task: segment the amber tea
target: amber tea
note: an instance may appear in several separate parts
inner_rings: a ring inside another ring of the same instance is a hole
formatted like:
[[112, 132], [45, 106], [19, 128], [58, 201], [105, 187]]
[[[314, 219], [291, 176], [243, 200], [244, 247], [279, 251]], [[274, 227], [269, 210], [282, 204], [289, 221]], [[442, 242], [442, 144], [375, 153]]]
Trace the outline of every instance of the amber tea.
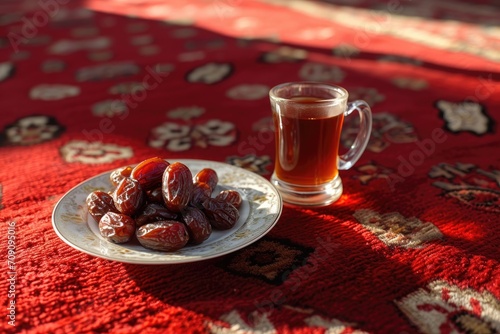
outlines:
[[[283, 83], [270, 89], [270, 98], [275, 128], [276, 149], [275, 166], [271, 181], [279, 191], [286, 203], [292, 204], [314, 206], [321, 206], [329, 204], [337, 200], [343, 192], [343, 186], [339, 174], [339, 170], [349, 169], [359, 158], [366, 147], [371, 131], [372, 118], [370, 107], [362, 100], [347, 103], [348, 95], [346, 90], [341, 87], [324, 83], [314, 82]], [[344, 116], [348, 115], [355, 110], [358, 111], [360, 119], [360, 129], [354, 142], [345, 154], [339, 156], [338, 152]]]
[[277, 141], [281, 144], [277, 147], [275, 163], [275, 171], [278, 178], [285, 182], [303, 185], [317, 185], [332, 181], [338, 174], [338, 150], [343, 119], [344, 117], [341, 111], [332, 117], [321, 105], [321, 99], [313, 97], [294, 97], [290, 99], [295, 103], [289, 105], [281, 114], [274, 113], [274, 128], [281, 128], [277, 135]]

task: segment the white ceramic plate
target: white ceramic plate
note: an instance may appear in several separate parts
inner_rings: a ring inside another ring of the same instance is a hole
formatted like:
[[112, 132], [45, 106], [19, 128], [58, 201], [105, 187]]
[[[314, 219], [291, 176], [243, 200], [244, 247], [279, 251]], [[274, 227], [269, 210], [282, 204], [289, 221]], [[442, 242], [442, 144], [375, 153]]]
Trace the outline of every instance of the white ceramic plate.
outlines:
[[53, 210], [52, 219], [53, 227], [58, 236], [66, 243], [72, 247], [93, 256], [115, 261], [138, 264], [169, 264], [193, 262], [221, 256], [235, 251], [249, 245], [264, 236], [276, 223], [281, 213], [283, 205], [281, 196], [273, 185], [263, 177], [244, 169], [223, 163], [203, 160], [175, 160], [183, 163], [188, 166], [194, 175], [200, 170], [207, 167], [216, 170], [219, 178], [219, 184], [214, 192], [218, 192], [224, 189], [236, 189], [242, 196], [243, 200], [240, 209], [240, 218], [232, 229], [224, 231], [213, 231], [212, 235], [200, 245], [192, 246], [187, 246], [177, 252], [163, 252], [146, 249], [138, 243], [115, 244], [104, 239], [99, 232], [97, 223], [87, 212], [85, 200], [89, 193], [95, 190], [110, 191], [113, 187], [109, 180], [110, 171], [96, 176], [85, 181], [73, 188], [60, 199]]

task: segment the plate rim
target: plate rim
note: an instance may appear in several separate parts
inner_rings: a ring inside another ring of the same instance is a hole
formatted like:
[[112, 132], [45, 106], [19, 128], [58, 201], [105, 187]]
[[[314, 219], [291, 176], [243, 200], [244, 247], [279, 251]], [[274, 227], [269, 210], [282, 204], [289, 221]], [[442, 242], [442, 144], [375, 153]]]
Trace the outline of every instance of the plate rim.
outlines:
[[[226, 250], [205, 256], [197, 257], [193, 255], [180, 260], [153, 260], [149, 261], [146, 259], [134, 259], [118, 258], [98, 252], [75, 243], [69, 240], [60, 229], [56, 220], [57, 213], [61, 210], [64, 203], [71, 194], [90, 181], [110, 173], [118, 168], [123, 167], [119, 166], [104, 172], [95, 175], [80, 182], [65, 192], [53, 207], [51, 217], [53, 229], [58, 237], [68, 246], [91, 256], [114, 262], [133, 264], [152, 265], [166, 265], [190, 263], [203, 261], [223, 256], [229, 254], [246, 247], [254, 243], [266, 235], [278, 222], [283, 210], [283, 200], [281, 195], [277, 189], [269, 180], [258, 174], [244, 168], [219, 161], [200, 159], [168, 159], [162, 158], [168, 161], [179, 162], [186, 164], [195, 163], [199, 164], [204, 163], [219, 165], [227, 168], [236, 169], [253, 177], [258, 179], [272, 189], [278, 200], [278, 206], [273, 221], [259, 234], [237, 246]], [[249, 202], [249, 215], [252, 211], [252, 206]], [[86, 220], [84, 224], [91, 230]], [[133, 166], [138, 163], [133, 163], [125, 166]]]

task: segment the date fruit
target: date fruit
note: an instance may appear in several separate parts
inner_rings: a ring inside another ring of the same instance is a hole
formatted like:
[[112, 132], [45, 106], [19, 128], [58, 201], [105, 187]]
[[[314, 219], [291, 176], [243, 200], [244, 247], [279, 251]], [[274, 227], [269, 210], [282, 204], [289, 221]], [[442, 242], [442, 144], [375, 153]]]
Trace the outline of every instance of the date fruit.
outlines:
[[223, 190], [214, 198], [231, 203], [235, 208], [239, 209], [241, 205], [242, 199], [240, 193], [235, 190]]
[[169, 163], [163, 159], [158, 157], [148, 159], [144, 160], [134, 167], [130, 175], [131, 178], [137, 180], [143, 189], [147, 191], [161, 186], [162, 181], [162, 177], [165, 170], [169, 165]]
[[138, 181], [134, 180], [130, 178], [124, 178], [119, 184], [116, 188], [112, 195], [116, 208], [122, 213], [129, 216], [133, 216], [144, 203], [144, 193]]
[[93, 217], [96, 222], [99, 222], [104, 215], [109, 212], [113, 212], [118, 213], [118, 211], [114, 204], [113, 198], [108, 193], [101, 191], [93, 191], [87, 196], [86, 201], [87, 206], [89, 214]]
[[231, 228], [235, 225], [239, 218], [239, 213], [238, 209], [231, 204], [227, 202], [213, 198], [208, 198], [203, 204], [203, 210], [213, 228], [219, 230], [226, 230]]
[[164, 205], [164, 203], [162, 191], [162, 187], [161, 186], [146, 192], [147, 201], [160, 204]]
[[130, 177], [131, 173], [133, 169], [129, 166], [125, 166], [117, 169], [113, 171], [110, 175], [110, 182], [115, 186], [116, 186], [125, 178]]
[[109, 212], [100, 219], [99, 224], [99, 230], [101, 235], [105, 238], [112, 242], [117, 243], [123, 243], [127, 242], [131, 239], [134, 234], [136, 229], [134, 220], [130, 217], [123, 214], [116, 213], [112, 212]]
[[206, 183], [211, 189], [211, 191], [214, 191], [218, 182], [218, 176], [214, 169], [208, 168], [204, 168], [197, 173], [194, 178], [194, 182], [202, 183]]
[[240, 217], [239, 208], [242, 202], [242, 196], [235, 190], [225, 190], [214, 192], [220, 181], [215, 170], [210, 168], [199, 169], [195, 176], [187, 166], [180, 162], [170, 162], [158, 157], [154, 157], [142, 161], [134, 167], [128, 166], [116, 169], [110, 173], [109, 178], [114, 187], [107, 192], [94, 190], [87, 196], [86, 203], [89, 214], [97, 223], [101, 235], [112, 243], [124, 243], [136, 238], [143, 247], [155, 250], [169, 252], [177, 251], [187, 245], [198, 245], [209, 239], [214, 230], [227, 230], [233, 227]]
[[211, 197], [212, 190], [211, 189], [208, 184], [197, 182], [193, 184], [193, 188], [192, 195], [190, 200], [190, 204], [195, 207], [201, 208], [202, 207], [202, 203], [207, 199]]
[[137, 239], [138, 239], [142, 246], [151, 249], [170, 252], [178, 250], [185, 246], [189, 240], [189, 236], [186, 228], [184, 224], [180, 222], [172, 220], [167, 220], [165, 221], [160, 221], [152, 223], [149, 223], [138, 228], [136, 232]]
[[152, 222], [164, 220], [173, 220], [177, 219], [177, 214], [170, 211], [165, 207], [157, 203], [148, 203], [140, 213], [135, 219], [136, 226], [139, 227]]
[[181, 212], [188, 204], [191, 198], [193, 187], [192, 174], [189, 168], [185, 165], [179, 162], [174, 162], [167, 167], [164, 172], [162, 187], [165, 204], [168, 209], [174, 212]]
[[185, 225], [186, 225], [189, 236], [189, 243], [195, 245], [200, 244], [204, 241], [209, 238], [212, 232], [212, 228], [207, 218], [203, 212], [199, 209], [194, 207], [186, 207], [182, 213], [182, 218]]

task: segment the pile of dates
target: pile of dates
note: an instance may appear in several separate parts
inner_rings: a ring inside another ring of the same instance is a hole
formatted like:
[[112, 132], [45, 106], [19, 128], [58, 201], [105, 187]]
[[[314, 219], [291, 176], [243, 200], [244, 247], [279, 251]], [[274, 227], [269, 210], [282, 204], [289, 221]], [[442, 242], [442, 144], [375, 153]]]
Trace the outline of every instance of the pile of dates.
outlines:
[[86, 200], [89, 214], [98, 222], [101, 235], [108, 240], [115, 243], [126, 243], [136, 237], [142, 246], [151, 249], [169, 252], [178, 250], [189, 244], [197, 245], [209, 238], [213, 229], [224, 230], [232, 228], [239, 219], [239, 208], [243, 199], [236, 190], [224, 190], [213, 196], [218, 180], [217, 174], [213, 169], [207, 168], [201, 169], [194, 177], [187, 166], [179, 162], [170, 163], [162, 158], [155, 157], [143, 161], [134, 167], [127, 166], [117, 169], [110, 174], [110, 180], [114, 187], [111, 192], [95, 191], [89, 194]]

